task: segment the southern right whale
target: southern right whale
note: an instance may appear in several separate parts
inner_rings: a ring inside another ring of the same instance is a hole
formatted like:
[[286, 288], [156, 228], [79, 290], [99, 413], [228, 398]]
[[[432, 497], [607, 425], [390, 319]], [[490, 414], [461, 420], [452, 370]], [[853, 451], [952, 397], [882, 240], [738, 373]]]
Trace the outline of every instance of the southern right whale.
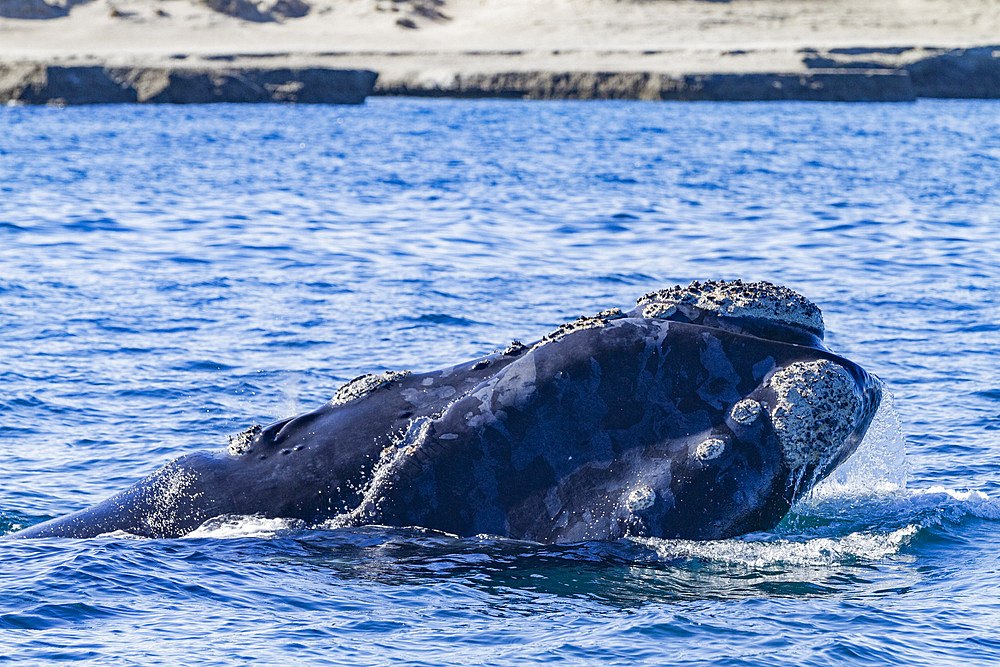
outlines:
[[795, 501], [856, 450], [881, 399], [880, 383], [857, 364], [829, 351], [822, 343], [824, 327], [820, 309], [798, 293], [769, 283], [697, 282], [645, 294], [628, 313], [616, 308], [570, 322], [530, 345], [514, 344], [481, 358], [429, 373], [390, 372], [363, 376], [343, 385], [332, 400], [312, 412], [248, 430], [233, 439], [228, 450], [187, 455], [169, 463], [126, 490], [93, 507], [31, 527], [10, 537], [89, 537], [120, 530], [140, 536], [169, 537], [187, 534], [211, 518], [229, 514], [286, 517], [334, 527], [372, 524], [425, 527], [464, 536], [488, 534], [547, 543], [641, 537], [717, 539], [774, 527]]

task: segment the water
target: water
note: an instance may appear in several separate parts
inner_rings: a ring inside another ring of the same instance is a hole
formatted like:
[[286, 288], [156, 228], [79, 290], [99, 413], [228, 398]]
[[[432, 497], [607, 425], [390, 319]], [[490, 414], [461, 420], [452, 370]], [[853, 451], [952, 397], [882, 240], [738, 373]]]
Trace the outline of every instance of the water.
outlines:
[[701, 278], [765, 279], [798, 289], [823, 307], [830, 346], [881, 376], [891, 394], [860, 452], [770, 533], [719, 542], [645, 541], [546, 547], [491, 538], [459, 539], [417, 530], [323, 530], [263, 519], [216, 521], [179, 540], [96, 539], [0, 542], [0, 660], [77, 659], [112, 665], [281, 663], [466, 665], [537, 663], [770, 665], [1000, 663], [1000, 379], [1000, 107], [994, 102], [921, 102], [913, 105], [589, 103], [375, 99], [360, 108], [272, 106], [5, 108], [0, 116], [0, 533], [91, 505], [184, 452], [225, 446], [229, 433], [322, 404], [342, 382], [364, 372], [401, 368], [427, 370], [486, 353], [514, 338], [531, 341], [568, 318], [631, 302], [647, 290]]

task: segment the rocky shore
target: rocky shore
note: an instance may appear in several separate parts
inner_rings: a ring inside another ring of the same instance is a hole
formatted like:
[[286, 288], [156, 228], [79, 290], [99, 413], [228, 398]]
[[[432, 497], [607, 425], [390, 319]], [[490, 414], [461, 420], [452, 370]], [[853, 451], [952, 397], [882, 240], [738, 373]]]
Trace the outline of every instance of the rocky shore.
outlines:
[[649, 71], [521, 71], [457, 73], [446, 79], [425, 77], [421, 72], [379, 78], [375, 71], [317, 66], [294, 68], [268, 67], [232, 63], [197, 66], [138, 66], [58, 65], [38, 63], [0, 63], [0, 103], [49, 104], [263, 102], [338, 104], [360, 104], [370, 95], [468, 98], [676, 100], [683, 101], [774, 101], [778, 100], [907, 102], [920, 98], [967, 98], [1000, 99], [1000, 47], [941, 51], [900, 65], [877, 60], [889, 50], [856, 48], [835, 53], [806, 50], [803, 55], [805, 69], [800, 72], [732, 72], [676, 75]]
[[398, 79], [385, 79], [376, 84], [375, 94], [437, 97], [543, 99], [621, 99], [699, 101], [775, 101], [779, 100], [904, 102], [924, 98], [971, 98], [1000, 99], [1000, 51], [980, 49], [945, 53], [897, 67], [889, 67], [816, 57], [814, 63], [823, 62], [824, 67], [812, 66], [800, 73], [743, 72], [673, 75], [655, 72], [513, 72], [460, 74], [445, 82], [421, 80], [418, 74]]
[[38, 63], [18, 63], [9, 65], [0, 64], [0, 103], [47, 104], [65, 105], [123, 103], [250, 103], [273, 102], [327, 104], [360, 104], [372, 93], [377, 74], [371, 71], [316, 68], [292, 69], [285, 68], [265, 69], [249, 67], [221, 68], [116, 67], [90, 65], [78, 66], [45, 65]]

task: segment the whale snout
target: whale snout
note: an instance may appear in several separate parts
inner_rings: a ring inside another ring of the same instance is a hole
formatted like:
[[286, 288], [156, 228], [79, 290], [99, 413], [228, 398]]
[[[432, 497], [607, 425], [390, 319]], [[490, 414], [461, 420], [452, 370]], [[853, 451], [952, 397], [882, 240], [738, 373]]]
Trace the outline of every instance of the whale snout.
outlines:
[[764, 281], [747, 283], [740, 280], [694, 281], [685, 287], [677, 286], [645, 294], [637, 300], [637, 307], [629, 316], [651, 319], [663, 319], [712, 327], [732, 332], [749, 334], [757, 337], [803, 345], [824, 349], [822, 344], [825, 328], [821, 310], [807, 298], [790, 289]]
[[830, 473], [856, 450], [881, 401], [880, 383], [857, 366], [845, 360], [843, 364], [827, 358], [794, 362], [774, 372], [766, 384], [773, 394], [769, 416], [781, 450], [781, 455], [790, 472], [790, 480], [796, 483], [805, 478], [822, 478]]

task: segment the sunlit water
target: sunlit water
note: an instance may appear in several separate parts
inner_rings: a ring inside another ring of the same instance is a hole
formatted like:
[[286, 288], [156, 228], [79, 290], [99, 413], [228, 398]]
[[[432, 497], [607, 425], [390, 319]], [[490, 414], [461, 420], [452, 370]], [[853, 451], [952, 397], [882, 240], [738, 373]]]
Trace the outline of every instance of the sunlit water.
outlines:
[[461, 539], [417, 530], [326, 529], [257, 518], [215, 520], [182, 540], [141, 540], [118, 534], [91, 540], [0, 541], [0, 659], [82, 659], [106, 664], [281, 663], [470, 665], [548, 662], [624, 664], [983, 664], [1000, 660], [1000, 254], [1000, 105], [994, 102], [923, 102], [913, 105], [560, 103], [374, 100], [359, 108], [273, 106], [0, 108], [0, 533], [85, 507], [123, 488], [176, 455], [225, 445], [229, 433], [325, 403], [341, 383], [363, 372], [401, 368], [428, 370], [481, 355], [513, 339], [532, 340], [568, 318], [631, 302], [645, 291], [700, 278], [766, 279], [798, 289], [823, 307], [830, 346], [882, 377], [890, 394], [860, 451], [770, 533], [708, 543], [652, 540], [547, 547], [492, 538]]

